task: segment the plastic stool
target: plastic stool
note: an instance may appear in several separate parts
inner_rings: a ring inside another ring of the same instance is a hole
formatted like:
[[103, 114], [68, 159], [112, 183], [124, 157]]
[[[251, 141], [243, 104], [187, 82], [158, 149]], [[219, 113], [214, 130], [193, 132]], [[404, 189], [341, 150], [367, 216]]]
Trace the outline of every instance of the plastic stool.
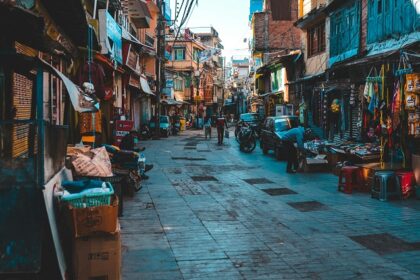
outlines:
[[398, 180], [395, 172], [391, 171], [377, 171], [374, 176], [373, 185], [371, 191], [371, 198], [377, 198], [381, 201], [387, 201], [390, 196], [397, 196], [401, 199], [402, 198], [401, 194], [401, 190], [398, 185]]
[[[358, 184], [360, 181], [360, 172], [358, 167], [352, 166], [345, 166], [343, 167], [342, 167], [339, 174], [338, 191], [343, 191], [344, 193], [351, 194], [353, 190], [353, 188], [359, 188]], [[345, 179], [345, 181], [342, 180]]]
[[401, 189], [402, 197], [405, 199], [409, 198], [415, 190], [414, 189], [414, 173], [409, 171], [399, 171], [397, 172], [396, 173], [396, 177], [397, 175], [400, 191]]

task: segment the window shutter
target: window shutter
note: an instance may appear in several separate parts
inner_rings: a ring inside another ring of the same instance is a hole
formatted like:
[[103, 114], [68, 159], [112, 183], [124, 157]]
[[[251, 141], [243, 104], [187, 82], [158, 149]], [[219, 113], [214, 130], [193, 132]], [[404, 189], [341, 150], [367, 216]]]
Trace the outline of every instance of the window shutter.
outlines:
[[384, 18], [384, 0], [376, 0], [377, 2], [376, 6], [377, 14], [377, 20], [376, 24], [377, 32], [377, 38], [375, 39], [379, 40], [383, 39], [384, 35], [384, 31], [385, 27], [383, 22]]
[[383, 1], [383, 5], [384, 29], [384, 35], [387, 36], [392, 34], [393, 32], [392, 22], [391, 5], [393, 0], [381, 0]]
[[377, 37], [377, 18], [376, 13], [377, 15], [377, 9], [376, 0], [368, 0], [368, 22], [367, 39], [367, 43], [373, 43], [376, 41]]
[[405, 0], [400, 2], [404, 2], [404, 10], [402, 14], [403, 19], [404, 23], [403, 30], [404, 33], [409, 33], [414, 31], [414, 24], [417, 19], [417, 14], [413, 2], [409, 0]]

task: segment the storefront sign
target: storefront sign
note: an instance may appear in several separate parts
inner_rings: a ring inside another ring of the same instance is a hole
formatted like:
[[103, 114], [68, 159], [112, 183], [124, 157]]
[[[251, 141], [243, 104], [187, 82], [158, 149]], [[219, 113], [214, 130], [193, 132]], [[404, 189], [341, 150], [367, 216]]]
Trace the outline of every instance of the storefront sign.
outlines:
[[139, 56], [138, 54], [130, 45], [125, 63], [131, 70], [140, 74], [140, 68], [138, 64], [138, 60]]
[[171, 20], [171, 13], [170, 0], [164, 0], [164, 17], [169, 23]]
[[134, 122], [133, 121], [129, 121], [117, 120], [115, 124], [115, 145], [119, 146], [124, 136], [126, 136], [132, 130], [134, 126]]
[[122, 29], [109, 13], [104, 9], [100, 9], [98, 14], [99, 18], [100, 28], [100, 41], [102, 49], [102, 54], [110, 54], [113, 59], [122, 64], [123, 63], [122, 46]]

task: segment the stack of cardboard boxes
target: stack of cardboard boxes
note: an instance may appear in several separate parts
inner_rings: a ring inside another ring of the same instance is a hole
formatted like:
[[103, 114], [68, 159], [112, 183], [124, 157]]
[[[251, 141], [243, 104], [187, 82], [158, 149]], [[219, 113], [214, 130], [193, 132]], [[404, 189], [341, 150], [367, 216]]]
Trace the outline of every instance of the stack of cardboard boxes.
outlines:
[[72, 242], [72, 251], [73, 275], [75, 280], [91, 280], [96, 279], [117, 280], [121, 278], [121, 244], [120, 227], [118, 219], [118, 198], [114, 195], [111, 205], [85, 208], [74, 208], [69, 205], [67, 207], [68, 219], [72, 228], [73, 235]]

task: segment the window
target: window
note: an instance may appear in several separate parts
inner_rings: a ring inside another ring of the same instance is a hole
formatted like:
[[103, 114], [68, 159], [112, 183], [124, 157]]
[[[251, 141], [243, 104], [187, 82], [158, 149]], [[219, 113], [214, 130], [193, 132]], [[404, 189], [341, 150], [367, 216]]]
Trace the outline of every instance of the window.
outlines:
[[377, 14], [380, 15], [382, 12], [382, 0], [378, 0], [377, 10]]
[[176, 61], [180, 61], [185, 60], [185, 48], [174, 48], [174, 60]]
[[[325, 22], [323, 22], [307, 30], [307, 41], [308, 57], [321, 53], [325, 51], [326, 44], [325, 31]], [[338, 25], [336, 31], [338, 34], [340, 31], [340, 29]]]
[[199, 58], [200, 54], [200, 50], [196, 48], [194, 48], [193, 51], [193, 57], [194, 61], [197, 61]]
[[176, 78], [174, 81], [174, 90], [177, 91], [183, 91], [184, 87], [183, 89], [183, 85], [184, 83], [182, 78]]

